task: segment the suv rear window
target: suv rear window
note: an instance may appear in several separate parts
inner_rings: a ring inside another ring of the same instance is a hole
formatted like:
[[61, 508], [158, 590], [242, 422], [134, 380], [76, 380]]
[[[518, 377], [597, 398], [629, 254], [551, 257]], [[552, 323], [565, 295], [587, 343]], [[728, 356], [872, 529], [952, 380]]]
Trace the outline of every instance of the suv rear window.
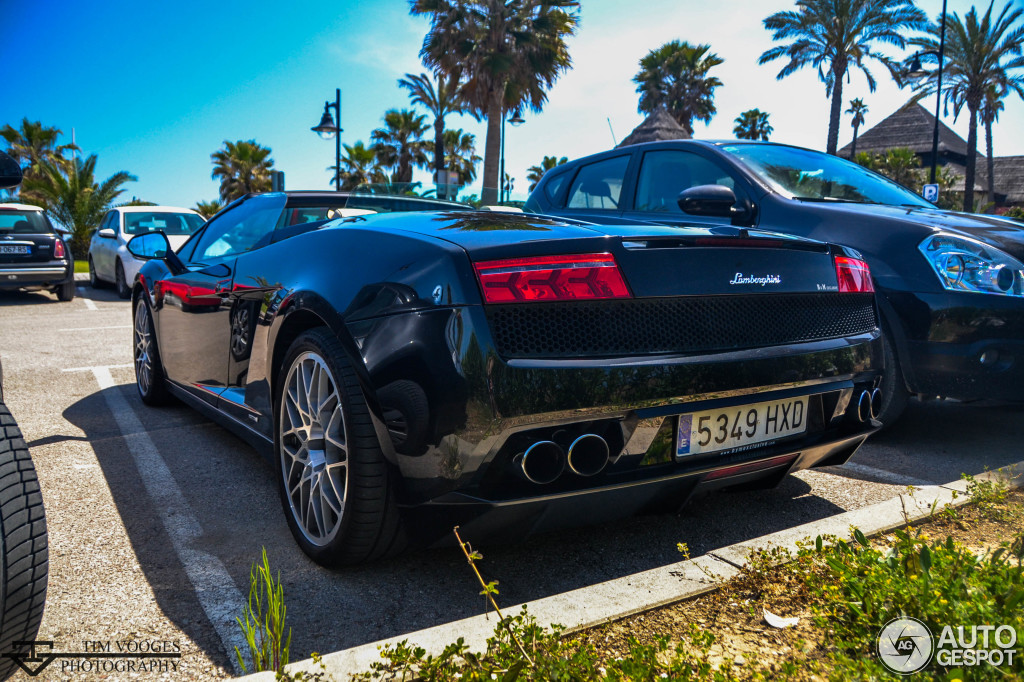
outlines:
[[52, 226], [41, 211], [24, 211], [8, 209], [0, 209], [0, 234], [49, 234], [53, 232]]

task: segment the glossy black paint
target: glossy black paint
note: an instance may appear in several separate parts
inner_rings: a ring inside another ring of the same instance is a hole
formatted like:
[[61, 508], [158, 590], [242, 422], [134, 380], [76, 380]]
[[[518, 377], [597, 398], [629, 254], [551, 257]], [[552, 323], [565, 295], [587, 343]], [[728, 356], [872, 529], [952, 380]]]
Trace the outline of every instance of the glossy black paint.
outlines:
[[[778, 272], [783, 278], [776, 292], [836, 289], [833, 255], [856, 255], [843, 247], [728, 228], [678, 230], [663, 227], [605, 228], [512, 214], [455, 211], [439, 213], [407, 213], [336, 220], [237, 255], [188, 262], [189, 243], [179, 249], [188, 271], [174, 275], [163, 260], [148, 261], [135, 283], [134, 298], [145, 297], [151, 306], [158, 346], [174, 393], [242, 436], [266, 455], [273, 456], [274, 404], [286, 349], [302, 331], [325, 326], [337, 336], [355, 369], [385, 456], [400, 474], [399, 504], [418, 511], [407, 516], [415, 543], [431, 543], [448, 533], [450, 525], [423, 522], [443, 516], [469, 522], [480, 532], [524, 533], [558, 524], [521, 522], [523, 514], [538, 519], [558, 510], [577, 509], [558, 523], [584, 523], [591, 498], [631, 498], [616, 514], [670, 500], [677, 507], [695, 490], [754, 480], [771, 482], [791, 470], [845, 461], [874, 429], [845, 415], [854, 392], [875, 386], [881, 373], [878, 329], [846, 337], [701, 355], [667, 354], [607, 358], [505, 359], [497, 352], [471, 262], [510, 257], [575, 253], [613, 253], [636, 297], [739, 295], [729, 281], [738, 272]], [[651, 463], [643, 461], [652, 444], [682, 413], [802, 395], [810, 396], [815, 427], [805, 435], [726, 456]], [[547, 487], [527, 484], [512, 474], [512, 459], [523, 443], [581, 432], [600, 432], [614, 448], [614, 461], [599, 474], [588, 478], [565, 475]], [[398, 453], [390, 440], [378, 391], [397, 379], [416, 381], [429, 399], [430, 423], [425, 441]], [[739, 464], [765, 468], [711, 481], [708, 473]]]
[[[777, 193], [722, 147], [730, 143], [690, 140], [639, 144], [571, 161], [544, 176], [527, 201], [527, 211], [609, 224], [648, 223], [681, 227], [732, 224], [733, 217], [639, 211], [634, 209], [637, 179], [643, 155], [656, 150], [684, 150], [718, 164], [734, 181], [738, 203], [749, 201], [754, 209], [743, 225], [822, 241], [849, 245], [861, 253], [870, 265], [879, 296], [879, 306], [894, 343], [908, 391], [964, 399], [993, 398], [1009, 400], [1024, 400], [1024, 336], [1024, 300], [991, 294], [950, 292], [942, 288], [934, 272], [916, 247], [928, 236], [940, 232], [964, 235], [993, 246], [1024, 262], [1024, 225], [994, 216], [968, 214], [938, 209], [849, 203], [803, 202]], [[581, 165], [628, 154], [630, 158], [618, 210], [571, 209], [563, 207], [570, 180]], [[557, 184], [562, 176], [570, 179], [553, 198], [545, 188]], [[985, 351], [998, 350], [998, 361], [981, 363]]]

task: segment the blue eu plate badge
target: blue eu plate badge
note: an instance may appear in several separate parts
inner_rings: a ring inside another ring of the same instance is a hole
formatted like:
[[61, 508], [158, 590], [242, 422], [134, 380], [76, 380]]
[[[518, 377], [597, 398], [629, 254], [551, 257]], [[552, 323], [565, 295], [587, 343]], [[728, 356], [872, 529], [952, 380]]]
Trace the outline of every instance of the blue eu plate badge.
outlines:
[[679, 422], [677, 430], [677, 457], [686, 455], [690, 453], [690, 444], [692, 420], [692, 414], [679, 415]]

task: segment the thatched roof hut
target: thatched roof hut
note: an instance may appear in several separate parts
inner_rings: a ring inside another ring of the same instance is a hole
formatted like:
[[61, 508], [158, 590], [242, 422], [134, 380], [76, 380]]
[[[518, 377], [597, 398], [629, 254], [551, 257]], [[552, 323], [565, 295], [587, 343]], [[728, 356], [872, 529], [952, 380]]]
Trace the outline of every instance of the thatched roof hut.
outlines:
[[653, 112], [623, 140], [617, 146], [622, 147], [646, 142], [683, 139], [691, 139], [691, 135], [682, 127], [675, 120], [665, 108], [660, 107]]
[[[860, 134], [857, 139], [857, 152], [868, 152], [875, 153], [894, 148], [909, 148], [920, 156], [926, 156], [930, 162], [932, 148], [935, 117], [919, 103], [908, 102], [897, 111], [874, 126]], [[967, 152], [967, 142], [940, 120], [939, 131], [939, 148], [940, 163], [950, 160], [962, 164], [966, 162]], [[849, 159], [851, 145], [849, 144], [839, 150], [838, 155]], [[942, 158], [951, 156], [959, 158]]]
[[[994, 157], [993, 163], [997, 204], [1024, 206], [1024, 156], [1010, 156], [1006, 157]], [[987, 160], [979, 158], [977, 166], [977, 180], [976, 184], [982, 186], [987, 193]]]

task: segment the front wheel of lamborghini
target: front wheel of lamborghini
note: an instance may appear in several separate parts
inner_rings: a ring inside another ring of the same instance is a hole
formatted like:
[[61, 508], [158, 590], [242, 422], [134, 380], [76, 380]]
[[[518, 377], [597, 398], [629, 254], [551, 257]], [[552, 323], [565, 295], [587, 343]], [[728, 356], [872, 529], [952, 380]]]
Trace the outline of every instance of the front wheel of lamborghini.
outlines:
[[304, 552], [320, 564], [328, 566], [358, 563], [390, 554], [398, 549], [402, 535], [394, 495], [395, 473], [384, 458], [362, 390], [342, 346], [329, 330], [321, 328], [302, 333], [289, 348], [277, 382], [276, 419], [276, 450], [281, 498], [289, 527]]

